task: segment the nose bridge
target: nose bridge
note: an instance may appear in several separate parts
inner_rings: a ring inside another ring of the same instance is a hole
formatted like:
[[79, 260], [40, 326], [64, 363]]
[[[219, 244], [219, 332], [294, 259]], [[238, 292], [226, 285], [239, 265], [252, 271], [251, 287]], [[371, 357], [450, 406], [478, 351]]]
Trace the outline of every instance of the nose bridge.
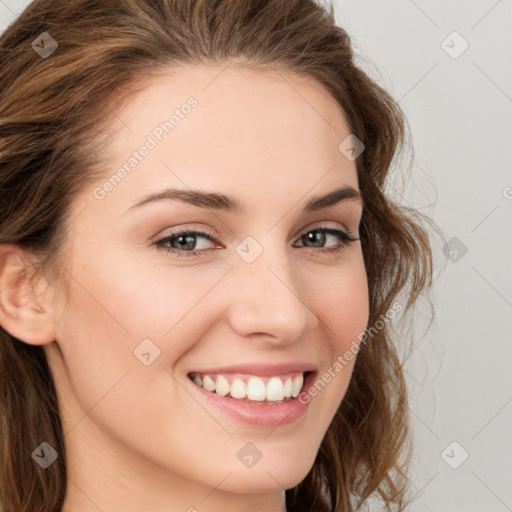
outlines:
[[284, 244], [270, 243], [272, 236], [266, 236], [265, 247], [250, 236], [237, 246], [237, 255], [234, 259], [234, 268], [230, 278], [230, 290], [236, 290], [231, 296], [230, 320], [233, 328], [241, 335], [245, 336], [257, 333], [271, 335], [281, 342], [292, 342], [300, 337], [306, 331], [316, 325], [316, 317], [305, 303], [300, 290], [300, 285]]

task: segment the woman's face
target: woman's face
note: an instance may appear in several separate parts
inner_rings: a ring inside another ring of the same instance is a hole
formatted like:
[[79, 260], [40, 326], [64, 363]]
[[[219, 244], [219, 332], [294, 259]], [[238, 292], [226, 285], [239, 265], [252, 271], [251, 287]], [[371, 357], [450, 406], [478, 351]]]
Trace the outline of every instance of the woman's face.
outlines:
[[[154, 511], [172, 502], [180, 510], [214, 510], [229, 497], [274, 501], [306, 476], [349, 383], [355, 359], [340, 367], [334, 363], [357, 341], [369, 321], [367, 281], [360, 241], [345, 241], [343, 231], [357, 238], [363, 203], [346, 192], [333, 201], [307, 203], [345, 187], [359, 191], [355, 164], [337, 148], [350, 133], [340, 108], [320, 84], [290, 73], [211, 65], [184, 68], [152, 82], [117, 113], [110, 126], [112, 165], [103, 179], [81, 193], [73, 205], [65, 265], [68, 293], [57, 289], [55, 301], [55, 342], [45, 346], [61, 401], [70, 478], [68, 502], [107, 509], [115, 503], [152, 505]], [[307, 378], [300, 400], [296, 396], [304, 371]], [[227, 199], [196, 198], [195, 193], [221, 195]], [[145, 201], [151, 194], [165, 194], [169, 197]], [[314, 397], [306, 391], [320, 381]], [[187, 195], [170, 199], [171, 190]]]

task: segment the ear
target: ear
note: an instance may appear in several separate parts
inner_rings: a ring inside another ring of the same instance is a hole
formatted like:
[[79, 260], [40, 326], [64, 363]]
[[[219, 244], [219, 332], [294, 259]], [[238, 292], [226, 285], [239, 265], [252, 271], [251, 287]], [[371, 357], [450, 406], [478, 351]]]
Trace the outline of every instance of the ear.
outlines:
[[52, 310], [53, 303], [50, 299], [50, 287], [30, 258], [21, 248], [15, 245], [0, 245], [0, 325], [14, 337], [31, 345], [42, 345], [51, 343], [55, 338]]

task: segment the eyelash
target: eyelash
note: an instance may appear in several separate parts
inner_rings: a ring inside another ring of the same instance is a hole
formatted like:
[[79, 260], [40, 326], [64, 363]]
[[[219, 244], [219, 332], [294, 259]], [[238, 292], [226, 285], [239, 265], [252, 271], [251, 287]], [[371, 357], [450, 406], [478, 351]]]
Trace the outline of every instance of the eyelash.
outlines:
[[[167, 253], [171, 253], [175, 254], [179, 257], [188, 257], [199, 256], [207, 250], [203, 249], [198, 251], [185, 251], [163, 245], [181, 236], [195, 235], [199, 238], [206, 238], [213, 242], [218, 243], [214, 236], [214, 232], [207, 232], [185, 229], [171, 234], [154, 242], [155, 247], [165, 249]], [[345, 250], [349, 243], [361, 240], [340, 229], [319, 226], [304, 232], [299, 239], [311, 232], [321, 232], [336, 236], [340, 239], [341, 245], [325, 249], [319, 248], [315, 252], [334, 254], [338, 254]], [[299, 246], [303, 248], [308, 246]], [[314, 250], [315, 248], [310, 248]]]

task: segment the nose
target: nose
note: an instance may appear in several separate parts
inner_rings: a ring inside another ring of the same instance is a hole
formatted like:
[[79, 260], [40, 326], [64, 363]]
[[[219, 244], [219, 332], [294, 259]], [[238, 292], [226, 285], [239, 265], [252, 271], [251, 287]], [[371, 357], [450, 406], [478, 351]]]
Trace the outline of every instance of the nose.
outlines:
[[289, 344], [301, 339], [305, 333], [315, 328], [318, 323], [318, 318], [314, 312], [314, 304], [308, 304], [305, 283], [300, 283], [300, 274], [292, 268], [291, 262], [284, 249], [266, 249], [254, 262], [248, 263], [241, 258], [235, 258], [235, 264], [228, 281], [225, 285], [229, 287], [228, 295], [230, 303], [227, 317], [232, 327], [240, 336], [247, 337], [257, 336], [274, 344]]

